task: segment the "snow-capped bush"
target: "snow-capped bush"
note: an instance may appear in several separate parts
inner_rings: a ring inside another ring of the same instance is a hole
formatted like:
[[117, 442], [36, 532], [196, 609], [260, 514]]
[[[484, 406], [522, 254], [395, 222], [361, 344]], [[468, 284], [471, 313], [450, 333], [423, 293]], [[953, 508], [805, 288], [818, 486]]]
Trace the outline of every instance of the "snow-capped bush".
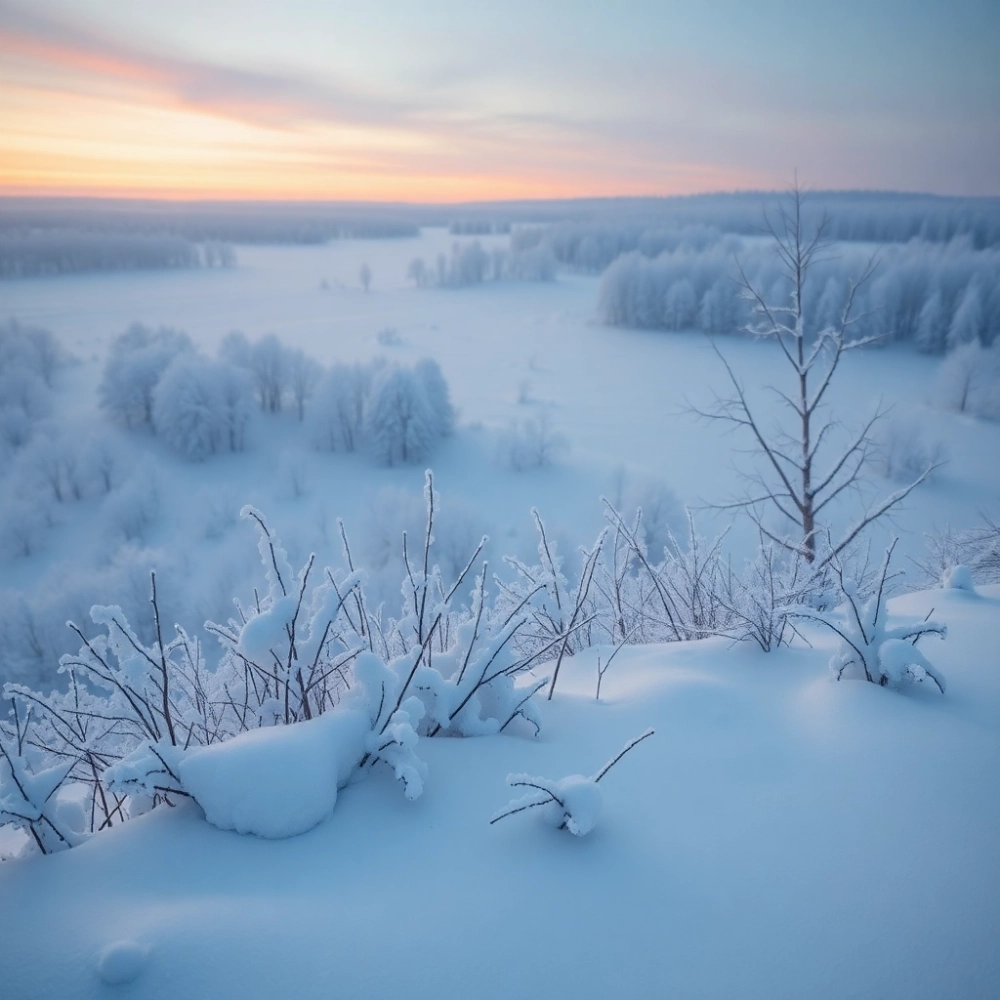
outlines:
[[959, 590], [974, 594], [975, 588], [972, 572], [969, 567], [962, 565], [956, 565], [946, 570], [941, 579], [941, 588]]
[[838, 651], [830, 662], [830, 670], [836, 680], [858, 679], [896, 689], [907, 683], [920, 683], [929, 680], [943, 693], [945, 689], [944, 678], [917, 647], [917, 641], [928, 635], [946, 636], [946, 626], [930, 620], [895, 626], [888, 626], [886, 604], [890, 562], [896, 541], [887, 550], [882, 566], [870, 593], [863, 594], [857, 581], [846, 576], [839, 560], [832, 560], [842, 602], [842, 613], [803, 609], [797, 611], [798, 616], [821, 623], [836, 633], [841, 641]]
[[579, 837], [585, 836], [595, 828], [603, 807], [603, 795], [598, 782], [636, 745], [656, 732], [651, 728], [632, 740], [613, 758], [592, 776], [572, 775], [556, 780], [524, 774], [507, 775], [507, 784], [513, 787], [524, 787], [533, 789], [520, 798], [513, 800], [490, 820], [491, 825], [509, 816], [535, 808], [542, 808], [542, 817], [550, 825]]
[[969, 529], [955, 529], [950, 527], [927, 536], [928, 555], [925, 559], [916, 562], [923, 575], [925, 584], [931, 586], [950, 586], [942, 582], [949, 577], [955, 568], [961, 566], [971, 572], [974, 583], [987, 584], [1000, 583], [1000, 521], [994, 516], [982, 514], [979, 525]]
[[502, 465], [516, 472], [549, 467], [565, 455], [570, 448], [566, 437], [555, 429], [547, 410], [542, 410], [534, 417], [512, 422], [507, 429], [500, 434], [498, 444], [498, 458]]
[[871, 464], [882, 477], [908, 483], [946, 461], [945, 447], [938, 440], [929, 439], [921, 424], [912, 420], [890, 419], [883, 424], [874, 437], [874, 451], [871, 457]]
[[[200, 804], [208, 820], [221, 827], [270, 837], [294, 835], [316, 824], [334, 807], [338, 787], [382, 762], [402, 781], [408, 799], [421, 793], [426, 768], [415, 752], [419, 736], [471, 736], [504, 731], [518, 719], [537, 732], [541, 720], [532, 699], [544, 682], [517, 683], [527, 663], [515, 651], [521, 615], [493, 624], [488, 613], [484, 570], [477, 578], [468, 605], [459, 604], [460, 591], [483, 547], [481, 542], [449, 588], [432, 558], [436, 496], [428, 473], [426, 525], [422, 553], [415, 564], [407, 553], [403, 611], [398, 619], [383, 620], [381, 611], [371, 612], [342, 529], [347, 572], [313, 574], [314, 557], [295, 575], [282, 547], [258, 512], [246, 507], [243, 515], [257, 525], [266, 585], [225, 624], [206, 624], [222, 645], [222, 658], [210, 668], [200, 642], [177, 625], [172, 638], [165, 637], [156, 575], [152, 575], [152, 625], [148, 639], [136, 633], [121, 606], [94, 606], [90, 616], [103, 632], [93, 637], [70, 625], [82, 644], [78, 653], [60, 658], [67, 688], [44, 696], [16, 683], [4, 687], [12, 714], [0, 723], [0, 819], [22, 827], [42, 852], [60, 849], [155, 805], [187, 796]], [[68, 802], [59, 789], [72, 784], [89, 790], [85, 808]]]

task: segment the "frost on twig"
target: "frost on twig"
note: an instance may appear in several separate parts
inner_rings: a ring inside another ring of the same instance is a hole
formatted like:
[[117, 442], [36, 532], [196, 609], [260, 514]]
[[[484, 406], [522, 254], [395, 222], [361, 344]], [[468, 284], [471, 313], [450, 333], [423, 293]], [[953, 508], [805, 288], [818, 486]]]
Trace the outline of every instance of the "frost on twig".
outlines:
[[531, 789], [526, 794], [510, 802], [490, 820], [491, 825], [506, 817], [538, 807], [544, 807], [542, 817], [558, 829], [567, 831], [578, 837], [584, 836], [595, 827], [603, 805], [603, 795], [599, 786], [601, 780], [630, 750], [656, 731], [651, 728], [632, 740], [597, 772], [593, 776], [570, 775], [560, 779], [551, 779], [523, 774], [510, 774], [507, 778], [507, 785]]

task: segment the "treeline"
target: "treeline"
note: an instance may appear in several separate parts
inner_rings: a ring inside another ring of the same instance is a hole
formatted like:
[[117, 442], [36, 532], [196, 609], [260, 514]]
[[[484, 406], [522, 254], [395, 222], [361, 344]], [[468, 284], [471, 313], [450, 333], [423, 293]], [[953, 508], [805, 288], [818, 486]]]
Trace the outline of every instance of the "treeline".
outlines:
[[515, 246], [513, 238], [510, 250], [498, 247], [486, 251], [478, 241], [466, 243], [454, 243], [450, 255], [439, 254], [434, 262], [415, 257], [408, 266], [407, 277], [419, 287], [462, 287], [500, 280], [531, 281], [551, 281], [555, 277], [557, 262], [550, 248], [544, 245]]
[[[880, 334], [887, 340], [912, 344], [923, 352], [940, 354], [966, 343], [991, 344], [1000, 332], [1000, 249], [977, 250], [966, 236], [944, 244], [916, 241], [882, 250], [874, 277], [860, 289], [853, 313], [861, 318], [853, 330], [859, 335]], [[791, 290], [773, 253], [759, 248], [749, 248], [725, 238], [700, 251], [685, 245], [651, 258], [636, 250], [619, 258], [607, 269], [600, 286], [598, 315], [608, 325], [665, 330], [697, 329], [714, 335], [740, 330], [750, 319], [750, 304], [741, 296], [736, 259], [751, 283], [772, 304], [787, 305]], [[814, 264], [804, 303], [808, 334], [838, 322], [853, 278], [863, 272], [869, 256], [860, 250], [847, 248]]]
[[211, 241], [199, 246], [182, 237], [165, 234], [54, 229], [0, 232], [0, 278], [14, 278], [76, 273], [233, 266], [236, 261], [235, 250], [228, 244]]
[[273, 243], [282, 244], [317, 244], [334, 239], [415, 237], [419, 232], [418, 221], [406, 211], [383, 206], [249, 203], [190, 203], [89, 199], [0, 199], [0, 235], [70, 230], [78, 232], [173, 237], [193, 243], [219, 242], [241, 244]]
[[588, 273], [599, 273], [620, 256], [636, 251], [646, 257], [654, 257], [664, 252], [687, 251], [702, 251], [719, 243], [724, 237], [719, 229], [699, 223], [670, 226], [649, 225], [639, 222], [615, 224], [605, 223], [565, 222], [546, 227], [523, 227], [514, 231], [511, 238], [511, 253], [549, 253], [560, 265]]

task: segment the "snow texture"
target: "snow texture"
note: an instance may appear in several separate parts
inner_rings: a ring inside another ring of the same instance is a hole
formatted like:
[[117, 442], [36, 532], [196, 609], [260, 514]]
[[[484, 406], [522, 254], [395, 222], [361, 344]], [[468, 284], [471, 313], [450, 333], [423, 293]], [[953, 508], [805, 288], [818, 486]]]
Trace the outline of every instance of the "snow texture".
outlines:
[[122, 985], [133, 981], [141, 974], [145, 967], [149, 953], [149, 948], [130, 940], [123, 940], [111, 944], [101, 952], [97, 965], [97, 973], [102, 982], [111, 985]]
[[239, 735], [228, 741], [189, 752], [179, 764], [179, 775], [184, 787], [200, 804], [208, 821], [219, 828], [269, 838], [282, 838], [304, 833], [326, 818], [336, 805], [338, 789], [346, 784], [365, 751], [370, 722], [363, 710], [337, 710], [314, 719], [287, 726], [265, 727]]
[[959, 564], [946, 570], [942, 577], [941, 586], [946, 589], [952, 589], [975, 593], [975, 589], [972, 572], [967, 566]]

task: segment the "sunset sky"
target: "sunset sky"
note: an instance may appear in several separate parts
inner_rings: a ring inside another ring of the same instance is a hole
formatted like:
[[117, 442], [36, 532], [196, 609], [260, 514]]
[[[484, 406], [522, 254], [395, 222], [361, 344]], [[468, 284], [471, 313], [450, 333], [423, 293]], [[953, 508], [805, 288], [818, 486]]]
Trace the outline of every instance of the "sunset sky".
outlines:
[[16, 4], [0, 0], [0, 193], [232, 198], [442, 201], [670, 193], [784, 186], [794, 168], [812, 187], [897, 189], [1000, 196], [1000, 1], [875, 0], [828, 3], [735, 0], [727, 2], [512, 0], [496, 3], [383, 0], [354, 4], [332, 0], [34, 0]]

